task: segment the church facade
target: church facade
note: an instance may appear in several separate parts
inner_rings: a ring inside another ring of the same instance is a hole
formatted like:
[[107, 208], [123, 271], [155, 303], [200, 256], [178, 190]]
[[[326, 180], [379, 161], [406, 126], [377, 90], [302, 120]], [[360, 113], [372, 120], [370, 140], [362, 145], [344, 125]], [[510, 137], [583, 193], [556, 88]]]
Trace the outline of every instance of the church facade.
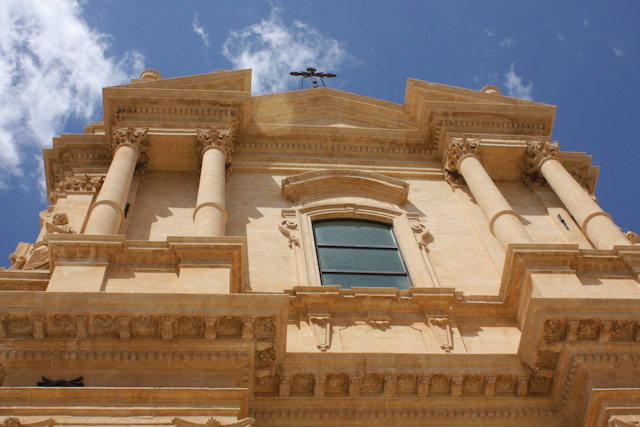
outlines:
[[537, 426], [634, 426], [640, 423], [640, 249], [636, 233], [623, 233], [593, 197], [598, 171], [587, 154], [561, 151], [551, 137], [556, 107], [502, 96], [493, 85], [476, 91], [409, 79], [403, 106], [325, 87], [252, 97], [250, 69], [164, 79], [157, 71], [148, 70], [129, 84], [103, 89], [104, 121], [86, 126], [83, 134], [61, 135], [43, 152], [50, 206], [40, 214], [41, 232], [35, 243], [18, 243], [9, 268], [0, 272], [0, 417], [6, 427], [75, 426]]

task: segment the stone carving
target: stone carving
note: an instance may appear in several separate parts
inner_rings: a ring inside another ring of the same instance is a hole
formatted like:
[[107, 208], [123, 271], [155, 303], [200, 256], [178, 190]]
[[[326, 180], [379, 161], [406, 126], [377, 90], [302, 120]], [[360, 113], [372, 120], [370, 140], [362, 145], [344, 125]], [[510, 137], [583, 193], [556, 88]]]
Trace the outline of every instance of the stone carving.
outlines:
[[32, 335], [34, 339], [41, 339], [45, 338], [45, 325], [44, 316], [40, 316], [38, 315], [32, 317]]
[[464, 393], [470, 393], [468, 394], [479, 393], [483, 393], [483, 385], [484, 383], [482, 375], [476, 374], [472, 374], [470, 375], [465, 375], [463, 379], [462, 388]]
[[532, 374], [529, 383], [529, 391], [533, 393], [547, 393], [550, 389], [550, 388], [554, 373], [552, 370], [544, 369], [535, 369]]
[[7, 326], [8, 333], [21, 334], [31, 333], [33, 326], [31, 320], [28, 316], [24, 315], [12, 315], [8, 317]]
[[527, 151], [525, 155], [525, 163], [523, 169], [523, 179], [526, 183], [534, 185], [543, 185], [545, 182], [544, 178], [539, 170], [540, 163], [545, 159], [556, 156], [559, 151], [559, 147], [558, 142], [551, 142], [529, 141], [527, 144]]
[[216, 146], [221, 148], [221, 149], [225, 155], [225, 168], [228, 174], [230, 171], [232, 158], [231, 156], [234, 150], [231, 132], [230, 130], [226, 130], [220, 131], [211, 129], [213, 130], [200, 130], [196, 132], [196, 136], [198, 143], [198, 153], [201, 160], [204, 152], [208, 147]]
[[288, 238], [289, 247], [292, 248], [300, 245], [299, 239], [294, 231], [298, 229], [297, 222], [292, 219], [284, 219], [279, 226], [279, 230]]
[[54, 191], [50, 192], [48, 196], [49, 201], [52, 205], [56, 204], [59, 198], [73, 192], [84, 193], [97, 193], [102, 186], [104, 179], [102, 176], [89, 176], [85, 174], [83, 177], [70, 176], [57, 183]]
[[382, 388], [382, 382], [383, 378], [381, 374], [365, 374], [362, 379], [361, 386], [361, 391], [367, 393], [379, 393]]
[[611, 338], [617, 340], [631, 340], [633, 336], [634, 328], [634, 323], [630, 321], [626, 320], [621, 320], [619, 321], [613, 321], [611, 331]]
[[276, 353], [274, 348], [267, 348], [265, 349], [257, 352], [257, 359], [259, 363], [266, 364], [270, 364], [275, 362], [276, 360]]
[[278, 377], [275, 375], [267, 375], [261, 376], [256, 378], [256, 391], [263, 392], [276, 392], [279, 384]]
[[323, 397], [325, 396], [326, 386], [326, 375], [322, 374], [316, 374], [314, 378], [314, 389], [313, 393], [314, 397]]
[[313, 381], [314, 379], [312, 374], [297, 374], [293, 376], [291, 387], [291, 391], [295, 393], [311, 393], [313, 389]]
[[242, 322], [240, 318], [232, 316], [224, 316], [219, 319], [217, 330], [217, 334], [221, 336], [241, 336], [242, 330]]
[[429, 395], [430, 387], [430, 383], [431, 381], [429, 376], [427, 375], [423, 375], [418, 378], [417, 391], [417, 395], [420, 397], [425, 397]]
[[140, 316], [135, 319], [134, 324], [134, 330], [136, 334], [145, 335], [155, 335], [157, 332], [158, 323], [156, 319], [152, 316], [144, 315], [146, 316]]
[[495, 388], [496, 393], [513, 393], [515, 386], [515, 381], [513, 375], [500, 375], [496, 377]]
[[607, 427], [638, 427], [640, 424], [640, 419], [637, 421], [629, 422], [631, 421], [625, 421], [613, 416], [608, 421]]
[[114, 152], [117, 148], [123, 144], [128, 144], [133, 146], [138, 150], [139, 154], [136, 167], [137, 172], [142, 173], [146, 170], [148, 163], [148, 156], [147, 152], [149, 147], [149, 143], [147, 137], [148, 129], [144, 128], [117, 128], [113, 130], [113, 141], [110, 147]]
[[55, 420], [51, 418], [36, 422], [30, 423], [21, 423], [18, 417], [10, 417], [6, 418], [2, 424], [2, 426], [7, 427], [51, 427], [57, 424]]
[[6, 375], [6, 372], [3, 365], [1, 363], [0, 365], [0, 385], [1, 387], [3, 383]]
[[290, 396], [291, 388], [291, 377], [288, 375], [282, 375], [280, 378], [279, 391], [279, 393], [278, 391], [280, 397], [288, 397]]
[[598, 332], [598, 324], [597, 320], [593, 319], [582, 319], [579, 324], [577, 334], [579, 339], [583, 339], [588, 340], [597, 338]]
[[[47, 237], [46, 236], [40, 241], [35, 243], [27, 258], [28, 260], [21, 269], [25, 270], [46, 270], [50, 268], [50, 256]], [[69, 220], [65, 213], [55, 213], [51, 222], [45, 223], [45, 229], [48, 234], [74, 234], [76, 233], [69, 224]]]
[[310, 314], [308, 318], [310, 327], [311, 327], [315, 342], [318, 349], [323, 352], [330, 348], [331, 340], [331, 331], [330, 318], [328, 314]]
[[543, 333], [545, 339], [550, 340], [561, 340], [564, 336], [564, 321], [557, 319], [547, 319], [544, 324]]
[[396, 391], [396, 379], [394, 375], [389, 374], [384, 376], [383, 381], [383, 395], [389, 397], [394, 396]]
[[436, 374], [431, 377], [430, 384], [430, 391], [436, 393], [449, 393], [450, 383], [449, 377], [441, 374]]
[[22, 270], [32, 250], [33, 246], [32, 244], [24, 242], [20, 242], [13, 253], [8, 256], [11, 262], [11, 266], [7, 270]]
[[640, 235], [632, 231], [627, 231], [625, 234], [625, 236], [631, 243], [636, 244], [640, 243]]
[[182, 335], [195, 336], [200, 335], [201, 331], [201, 322], [199, 317], [193, 316], [183, 316], [178, 318], [177, 323], [177, 334]]
[[412, 393], [415, 391], [416, 381], [414, 375], [406, 374], [402, 374], [398, 376], [396, 384], [396, 391], [399, 393]]
[[54, 316], [49, 316], [47, 324], [48, 328], [48, 332], [54, 334], [75, 334], [75, 319], [71, 315], [63, 314], [55, 314]]
[[76, 317], [75, 328], [75, 334], [77, 339], [84, 339], [88, 337], [88, 320], [87, 316], [78, 316]]
[[257, 335], [276, 335], [277, 331], [276, 317], [258, 317], [255, 325], [255, 329], [254, 333]]
[[112, 316], [104, 315], [97, 315], [92, 317], [91, 322], [92, 329], [92, 333], [98, 335], [106, 335], [115, 334], [117, 326], [116, 320]]
[[345, 393], [348, 391], [349, 383], [349, 376], [343, 373], [341, 374], [332, 374], [327, 376], [326, 387], [326, 392], [339, 393]]
[[576, 341], [578, 338], [579, 320], [572, 319], [567, 321], [567, 340], [570, 341]]
[[349, 376], [349, 380], [348, 393], [350, 397], [358, 397], [360, 394], [360, 382], [361, 378], [360, 375], [355, 374], [357, 375], [351, 375]]
[[118, 319], [118, 330], [119, 338], [122, 339], [129, 339], [131, 336], [132, 331], [131, 330], [131, 318], [128, 316], [119, 316]]
[[175, 418], [172, 420], [172, 424], [177, 427], [248, 427], [252, 426], [255, 422], [255, 418], [244, 418], [235, 422], [227, 423], [222, 423], [214, 418], [215, 417], [210, 417], [206, 423], [196, 423], [192, 422], [179, 418]]
[[529, 382], [529, 377], [526, 375], [520, 375], [518, 376], [517, 385], [517, 396], [523, 397], [527, 395], [528, 394]]
[[485, 381], [484, 394], [486, 396], [495, 396], [496, 390], [496, 377], [491, 375], [485, 377]]
[[457, 173], [458, 169], [458, 163], [463, 157], [470, 156], [478, 157], [479, 155], [480, 139], [462, 138], [452, 138], [449, 143], [446, 153], [444, 165], [443, 169], [450, 173]]
[[216, 338], [217, 334], [217, 318], [214, 316], [204, 317], [204, 333], [205, 339], [212, 340]]
[[253, 338], [254, 326], [254, 319], [251, 317], [243, 317], [242, 320], [242, 330], [241, 334], [243, 339], [251, 339]]
[[448, 317], [427, 317], [427, 323], [429, 327], [440, 347], [440, 348], [446, 352], [450, 352], [453, 348], [453, 341], [451, 329]]
[[162, 339], [167, 340], [174, 338], [174, 321], [173, 317], [168, 316], [164, 316], [161, 320], [161, 335]]
[[458, 397], [462, 396], [463, 388], [463, 376], [459, 375], [453, 375], [451, 381], [451, 396], [454, 397]]

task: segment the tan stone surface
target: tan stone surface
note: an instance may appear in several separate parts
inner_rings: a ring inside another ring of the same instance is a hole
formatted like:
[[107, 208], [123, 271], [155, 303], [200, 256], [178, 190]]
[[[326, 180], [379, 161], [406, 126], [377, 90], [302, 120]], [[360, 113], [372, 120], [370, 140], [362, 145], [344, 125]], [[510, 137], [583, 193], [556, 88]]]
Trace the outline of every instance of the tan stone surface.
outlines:
[[[640, 246], [631, 242], [592, 198], [598, 171], [587, 154], [561, 152], [550, 140], [555, 111], [553, 106], [501, 96], [495, 88], [476, 91], [409, 79], [404, 106], [325, 88], [250, 97], [250, 69], [167, 79], [151, 70], [126, 85], [104, 89], [105, 120], [85, 127], [85, 135], [62, 135], [43, 153], [50, 207], [40, 214], [41, 230], [36, 242], [21, 242], [12, 256], [12, 269], [0, 272], [0, 412], [24, 427], [55, 425], [213, 426], [254, 416], [256, 426], [595, 426], [636, 422], [640, 355]], [[332, 218], [372, 220], [390, 225], [412, 284], [410, 289], [322, 286], [312, 222]], [[35, 388], [42, 375], [54, 380], [84, 377], [85, 388]]]

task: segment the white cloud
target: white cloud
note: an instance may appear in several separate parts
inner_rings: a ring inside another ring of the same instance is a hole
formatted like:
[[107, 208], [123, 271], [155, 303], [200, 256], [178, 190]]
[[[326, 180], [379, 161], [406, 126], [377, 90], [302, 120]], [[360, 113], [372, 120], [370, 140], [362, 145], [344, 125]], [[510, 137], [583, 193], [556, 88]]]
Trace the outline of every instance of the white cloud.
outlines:
[[566, 42], [566, 40], [563, 34], [562, 33], [558, 33], [557, 36], [560, 41], [565, 42]]
[[200, 36], [204, 43], [205, 47], [209, 47], [208, 34], [200, 24], [198, 18], [198, 14], [196, 13], [194, 17], [194, 19], [192, 23], [193, 31]]
[[511, 63], [510, 69], [505, 75], [505, 85], [507, 89], [507, 95], [530, 101], [533, 100], [531, 95], [533, 86], [532, 82], [525, 86], [522, 81], [522, 78], [515, 73], [515, 63]]
[[512, 38], [508, 37], [499, 42], [500, 46], [502, 47], [511, 48], [516, 42]]
[[[0, 11], [0, 165], [0, 187], [7, 186], [10, 179], [24, 175], [25, 162], [33, 165], [33, 158], [40, 149], [51, 145], [52, 137], [58, 134], [69, 119], [76, 118], [85, 121], [96, 119], [95, 115], [100, 106], [102, 87], [122, 83], [139, 73], [143, 68], [143, 56], [136, 52], [128, 52], [118, 59], [108, 57], [109, 36], [89, 27], [82, 18], [80, 5], [75, 0], [58, 0], [52, 3], [34, 0], [5, 0]], [[43, 167], [40, 161], [36, 168]]]
[[620, 57], [624, 57], [626, 56], [625, 53], [622, 48], [618, 46], [614, 46], [613, 51], [616, 56]]
[[584, 17], [582, 23], [584, 27], [588, 27], [590, 23], [590, 22], [587, 17]]
[[496, 34], [490, 30], [486, 28], [484, 28], [484, 30], [486, 34], [487, 37], [492, 37]]
[[273, 8], [269, 17], [238, 31], [231, 31], [223, 46], [223, 55], [238, 69], [252, 68], [252, 92], [258, 94], [280, 92], [294, 87], [300, 84], [299, 79], [289, 76], [289, 71], [299, 71], [311, 67], [323, 72], [336, 72], [338, 67], [350, 57], [339, 41], [323, 35], [303, 22], [295, 21], [289, 27], [282, 22], [279, 8]]

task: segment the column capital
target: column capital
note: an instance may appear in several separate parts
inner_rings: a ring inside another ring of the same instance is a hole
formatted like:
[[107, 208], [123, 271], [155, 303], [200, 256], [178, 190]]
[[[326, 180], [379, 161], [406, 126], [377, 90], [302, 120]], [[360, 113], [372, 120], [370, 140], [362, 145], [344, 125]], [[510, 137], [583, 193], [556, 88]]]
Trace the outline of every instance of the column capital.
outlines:
[[444, 159], [443, 168], [445, 179], [448, 182], [453, 185], [463, 183], [463, 180], [458, 171], [459, 165], [461, 160], [466, 157], [472, 156], [480, 159], [479, 154], [480, 139], [462, 137], [464, 138], [451, 138], [446, 150]]
[[136, 166], [136, 171], [142, 171], [146, 170], [148, 163], [148, 159], [147, 152], [149, 145], [147, 137], [148, 132], [148, 128], [115, 128], [113, 131], [113, 141], [110, 147], [113, 151], [114, 155], [116, 150], [122, 146], [128, 145], [134, 148], [138, 151], [138, 158]]
[[201, 159], [205, 151], [211, 147], [219, 147], [225, 155], [227, 165], [231, 163], [231, 156], [234, 150], [234, 147], [230, 129], [222, 130], [211, 129], [209, 130], [200, 130], [196, 131], [196, 135], [198, 143], [198, 153]]
[[536, 180], [539, 175], [539, 169], [542, 163], [548, 159], [553, 157], [557, 157], [559, 150], [559, 145], [557, 141], [553, 142], [527, 141], [527, 149], [525, 157], [525, 162], [523, 170], [523, 174]]

